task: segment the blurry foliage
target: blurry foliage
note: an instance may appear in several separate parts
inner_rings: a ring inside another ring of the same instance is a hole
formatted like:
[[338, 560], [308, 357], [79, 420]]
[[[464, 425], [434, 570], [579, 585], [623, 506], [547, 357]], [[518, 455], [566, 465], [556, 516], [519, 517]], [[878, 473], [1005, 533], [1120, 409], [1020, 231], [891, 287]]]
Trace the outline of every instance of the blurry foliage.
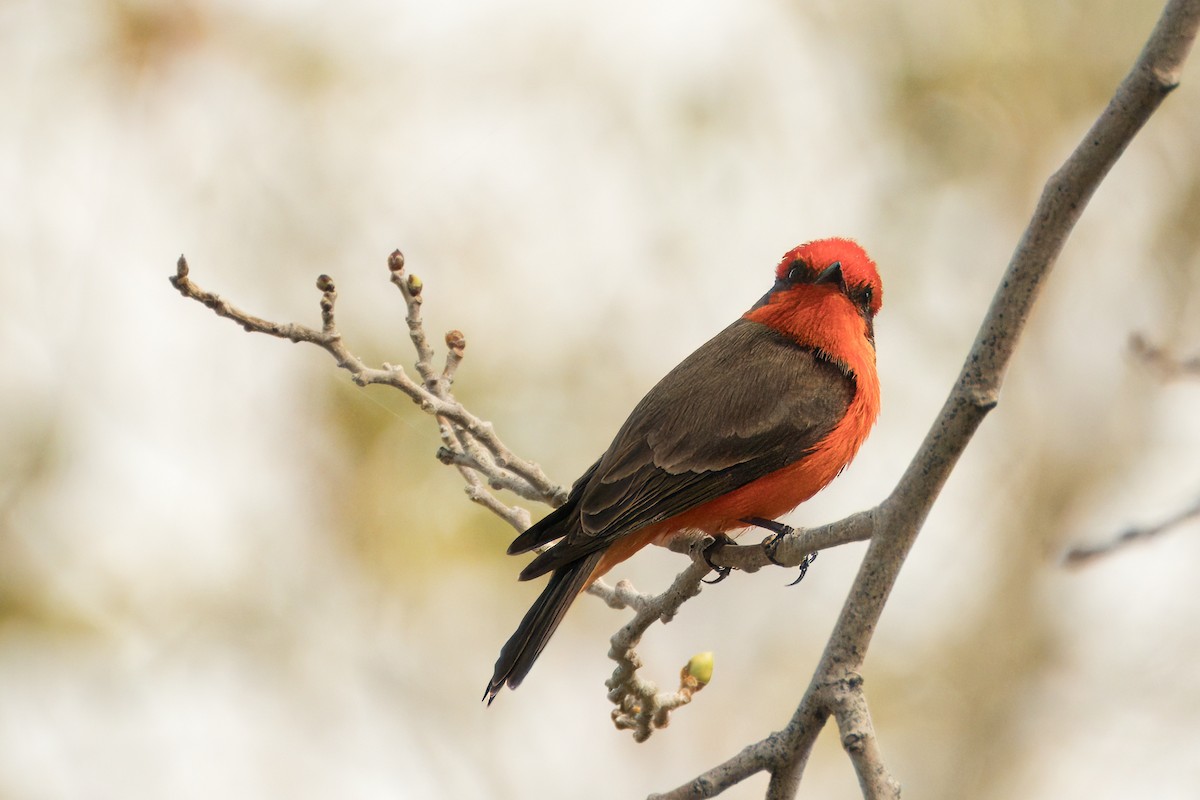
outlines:
[[192, 58], [219, 57], [233, 59], [241, 69], [248, 69], [250, 74], [296, 101], [312, 104], [327, 92], [336, 92], [351, 72], [345, 54], [330, 50], [317, 31], [305, 31], [302, 26], [281, 27], [262, 8], [251, 5], [223, 6], [201, 0], [98, 0], [96, 17], [105, 36], [96, 42], [96, 55], [102, 67], [112, 69], [126, 81], [128, 90], [142, 89], [146, 80], [167, 80], [179, 62]]
[[1161, 329], [1153, 334], [1173, 343], [1185, 353], [1200, 349], [1200, 175], [1193, 165], [1192, 169], [1185, 168], [1180, 174], [1172, 176], [1168, 190], [1173, 192], [1170, 202], [1164, 203], [1159, 224], [1145, 264], [1160, 276], [1160, 301], [1163, 311]]
[[98, 17], [106, 26], [109, 39], [101, 45], [104, 64], [124, 71], [131, 82], [167, 68], [172, 60], [203, 46], [217, 21], [210, 19], [211, 10], [206, 4], [182, 0], [166, 3], [149, 0], [103, 0]]
[[38, 532], [30, 522], [37, 517], [36, 507], [55, 492], [55, 484], [66, 457], [63, 451], [63, 432], [51, 416], [31, 414], [22, 430], [10, 430], [0, 463], [0, 637], [10, 626], [33, 627], [45, 631], [78, 633], [90, 628], [85, 610], [71, 607], [58, 589], [52, 575], [53, 565], [39, 550]]
[[842, 5], [822, 19], [826, 25], [844, 25], [848, 16], [859, 24], [861, 34], [875, 41], [871, 57], [860, 62], [885, 100], [886, 115], [882, 121], [901, 134], [913, 159], [908, 165], [922, 181], [984, 181], [991, 189], [1008, 188], [1022, 201], [1045, 181], [1047, 168], [1063, 156], [1062, 134], [1079, 135], [1106, 103], [1141, 46], [1160, 9], [1155, 3], [1070, 3], [1026, 1], [993, 4], [950, 4], [929, 2], [866, 8], [845, 15]]
[[457, 471], [438, 462], [433, 456], [440, 445], [435, 422], [399, 394], [373, 387], [359, 389], [345, 380], [327, 382], [325, 426], [343, 468], [335, 472], [335, 481], [320, 480], [329, 486], [330, 527], [348, 548], [365, 574], [404, 596], [421, 597], [428, 581], [436, 581], [447, 563], [471, 569], [501, 565], [495, 554], [503, 552], [513, 534], [509, 526], [466, 499]]

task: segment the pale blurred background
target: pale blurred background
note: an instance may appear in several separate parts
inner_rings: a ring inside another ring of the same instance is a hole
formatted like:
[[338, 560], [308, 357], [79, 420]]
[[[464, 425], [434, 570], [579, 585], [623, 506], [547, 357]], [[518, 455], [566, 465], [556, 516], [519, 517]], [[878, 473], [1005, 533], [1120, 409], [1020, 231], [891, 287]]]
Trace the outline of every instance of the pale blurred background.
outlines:
[[[600, 452], [635, 401], [664, 371], [762, 295], [777, 257], [801, 240], [854, 235], [877, 257], [888, 291], [877, 331], [885, 407], [859, 462], [790, 521], [823, 523], [877, 502], [890, 490], [941, 404], [1042, 183], [1087, 128], [1135, 57], [1160, 10], [1156, 2], [777, 2], [310, 2], [0, 2], [0, 357], [3, 361], [0, 470], [0, 798], [628, 798], [674, 787], [784, 724], [804, 688], [864, 548], [826, 552], [798, 588], [781, 569], [737, 576], [705, 592], [644, 646], [650, 676], [666, 685], [693, 652], [716, 650], [714, 683], [643, 746], [611, 728], [605, 694], [607, 638], [625, 618], [584, 597], [525, 684], [486, 709], [478, 702], [497, 651], [540, 586], [514, 581], [522, 561], [502, 555], [512, 530], [466, 502], [457, 474], [435, 462], [436, 430], [404, 397], [379, 387], [361, 391], [319, 350], [245, 333], [173, 292], [166, 279], [184, 251], [198, 283], [274, 320], [318, 323], [316, 275], [335, 276], [346, 343], [370, 360], [413, 361], [385, 258], [397, 246], [425, 282], [430, 333], [461, 327], [469, 341], [459, 394], [515, 448], [568, 483]], [[1196, 523], [1078, 572], [1057, 566], [1061, 549], [1169, 516], [1200, 494], [1200, 381], [1167, 383], [1128, 354], [1133, 331], [1186, 356], [1200, 350], [1200, 67], [1195, 64], [1098, 193], [1047, 287], [1002, 395], [934, 510], [887, 608], [866, 666], [867, 687], [886, 760], [911, 798], [1183, 798], [1200, 796], [1200, 603]], [[801, 790], [804, 797], [857, 798], [855, 777], [831, 730], [823, 735]], [[643, 589], [661, 589], [685, 561], [659, 550], [618, 570]], [[761, 797], [762, 775], [725, 796]]]

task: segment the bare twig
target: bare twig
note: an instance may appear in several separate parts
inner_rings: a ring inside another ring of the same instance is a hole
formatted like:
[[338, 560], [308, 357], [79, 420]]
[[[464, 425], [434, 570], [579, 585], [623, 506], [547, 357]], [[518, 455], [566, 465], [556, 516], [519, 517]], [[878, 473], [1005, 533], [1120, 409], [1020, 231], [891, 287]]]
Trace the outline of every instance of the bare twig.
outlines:
[[686, 666], [680, 689], [674, 692], [660, 692], [655, 684], [638, 675], [642, 662], [635, 649], [644, 633], [656, 622], [669, 622], [683, 603], [700, 592], [702, 579], [711, 568], [701, 559], [697, 559], [675, 579], [667, 590], [656, 596], [638, 593], [628, 581], [621, 581], [613, 588], [598, 580], [587, 591], [603, 598], [613, 608], [629, 607], [635, 611], [634, 617], [611, 638], [609, 656], [617, 665], [606, 683], [609, 689], [608, 698], [614, 705], [613, 720], [618, 728], [632, 730], [636, 741], [645, 741], [655, 729], [667, 727], [670, 711], [690, 701], [693, 693], [703, 686], [688, 686]]
[[446, 335], [447, 354], [444, 367], [440, 371], [433, 365], [435, 355], [423, 329], [420, 313], [423, 284], [417, 276], [405, 273], [403, 255], [397, 249], [387, 260], [392, 282], [400, 289], [407, 308], [406, 320], [417, 357], [416, 370], [421, 379], [419, 383], [399, 367], [384, 363], [380, 369], [370, 368], [345, 346], [336, 325], [335, 310], [337, 294], [334, 282], [327, 274], [318, 277], [322, 326], [320, 330], [297, 324], [278, 324], [244, 312], [216, 294], [202, 289], [191, 280], [186, 259], [181, 255], [171, 283], [185, 297], [196, 300], [223, 317], [231, 319], [247, 331], [317, 345], [332, 355], [340, 368], [347, 370], [357, 385], [383, 384], [400, 390], [424, 411], [436, 417], [443, 446], [438, 454], [440, 461], [455, 466], [463, 477], [469, 498], [501, 517], [518, 531], [524, 531], [530, 524], [529, 512], [520, 506], [504, 504], [491, 490], [509, 490], [524, 498], [557, 506], [566, 500], [566, 489], [550, 481], [538, 465], [515, 456], [500, 440], [489, 423], [469, 412], [453, 395], [451, 388], [455, 373], [462, 360], [466, 344], [465, 336], [455, 329]]
[[[1195, 504], [1156, 524], [1138, 528], [1129, 528], [1107, 541], [1090, 545], [1074, 545], [1064, 552], [1060, 559], [1062, 566], [1076, 567], [1083, 566], [1135, 542], [1147, 540], [1177, 527], [1200, 514], [1200, 500]], [[1130, 340], [1131, 351], [1139, 359], [1156, 370], [1164, 380], [1193, 377], [1200, 376], [1200, 356], [1183, 359], [1174, 357], [1163, 348], [1152, 344], [1142, 334], [1134, 334]]]
[[1130, 349], [1136, 358], [1153, 368], [1165, 379], [1191, 378], [1200, 377], [1200, 354], [1185, 358], [1175, 357], [1164, 348], [1153, 344], [1139, 333], [1130, 337]]
[[1077, 567], [1087, 565], [1095, 560], [1108, 555], [1134, 542], [1145, 541], [1178, 527], [1195, 518], [1200, 518], [1200, 500], [1193, 505], [1158, 523], [1138, 528], [1129, 528], [1113, 539], [1095, 545], [1076, 545], [1067, 550], [1060, 560], [1064, 566]]
[[760, 770], [770, 772], [769, 799], [794, 797], [818, 731], [838, 704], [827, 688], [858, 675], [883, 608], [904, 561], [934, 501], [984, 416], [995, 406], [1006, 368], [1043, 282], [1094, 191], [1139, 130], [1175, 86], [1200, 24], [1200, 0], [1170, 0], [1143, 50], [1107, 108], [1060, 170], [1049, 179], [1030, 223], [1016, 249], [961, 372], [938, 417], [896, 488], [876, 511], [871, 542], [815, 674], [792, 719], [784, 729], [747, 748], [733, 758], [660, 797], [676, 799], [713, 796]]
[[[556, 506], [565, 501], [565, 490], [550, 481], [536, 464], [517, 457], [496, 437], [491, 425], [468, 412], [454, 397], [451, 386], [465, 353], [466, 339], [457, 329], [445, 334], [446, 358], [440, 371], [434, 364], [436, 354], [425, 332], [421, 314], [425, 287], [419, 278], [405, 272], [403, 255], [395, 250], [387, 260], [392, 282], [399, 289], [406, 304], [409, 336], [417, 357], [415, 367], [419, 382], [399, 367], [384, 362], [381, 369], [370, 368], [346, 347], [337, 328], [335, 312], [337, 293], [333, 279], [323, 274], [318, 279], [322, 325], [320, 330], [297, 324], [280, 324], [249, 314], [215, 294], [200, 288], [192, 281], [186, 260], [181, 256], [171, 282], [182, 295], [200, 302], [249, 331], [314, 344], [328, 351], [358, 385], [383, 384], [400, 390], [437, 420], [442, 446], [437, 453], [438, 460], [459, 470], [469, 498], [494, 513], [520, 532], [528, 528], [532, 518], [524, 507], [504, 503], [492, 490], [507, 489], [523, 497]], [[704, 683], [685, 673], [677, 691], [660, 693], [654, 684], [637, 676], [641, 662], [634, 649], [647, 629], [656, 621], [668, 622], [682, 603], [700, 591], [700, 581], [710, 568], [699, 559], [659, 596], [642, 595], [625, 582], [614, 589], [599, 581], [588, 592], [602, 597], [614, 608], [633, 607], [636, 616], [613, 637], [611, 655], [619, 663], [610, 684], [617, 727], [633, 729], [636, 739], [645, 740], [653, 729], [666, 726], [670, 711], [688, 702]], [[810, 547], [828, 546], [830, 539], [819, 534]], [[755, 569], [746, 554], [736, 563]]]

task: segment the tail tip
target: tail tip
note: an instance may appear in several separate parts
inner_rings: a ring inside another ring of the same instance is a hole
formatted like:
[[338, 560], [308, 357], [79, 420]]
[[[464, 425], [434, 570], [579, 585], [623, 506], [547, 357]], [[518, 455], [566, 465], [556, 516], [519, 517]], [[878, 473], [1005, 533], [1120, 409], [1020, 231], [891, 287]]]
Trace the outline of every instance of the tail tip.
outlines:
[[493, 702], [505, 685], [505, 680], [493, 678], [486, 687], [481, 701], [486, 703], [489, 708]]

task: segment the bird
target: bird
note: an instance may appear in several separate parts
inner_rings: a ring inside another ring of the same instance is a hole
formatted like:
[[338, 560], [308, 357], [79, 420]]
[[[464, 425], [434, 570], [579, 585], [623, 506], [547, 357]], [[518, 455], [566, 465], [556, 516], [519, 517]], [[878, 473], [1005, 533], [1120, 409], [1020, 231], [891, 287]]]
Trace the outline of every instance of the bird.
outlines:
[[596, 579], [649, 544], [668, 545], [674, 536], [699, 532], [727, 542], [729, 534], [755, 525], [778, 530], [783, 524], [771, 523], [820, 491], [851, 462], [876, 421], [880, 405], [873, 322], [882, 305], [882, 286], [876, 265], [861, 246], [849, 238], [825, 238], [789, 249], [775, 268], [773, 286], [749, 310], [673, 368], [636, 405], [603, 454], [574, 483], [564, 503], [512, 540], [508, 554], [522, 554], [547, 546], [518, 574], [521, 581], [551, 574], [548, 583], [501, 650], [483, 698], [490, 704], [505, 685], [514, 690], [526, 677], [576, 597]]

